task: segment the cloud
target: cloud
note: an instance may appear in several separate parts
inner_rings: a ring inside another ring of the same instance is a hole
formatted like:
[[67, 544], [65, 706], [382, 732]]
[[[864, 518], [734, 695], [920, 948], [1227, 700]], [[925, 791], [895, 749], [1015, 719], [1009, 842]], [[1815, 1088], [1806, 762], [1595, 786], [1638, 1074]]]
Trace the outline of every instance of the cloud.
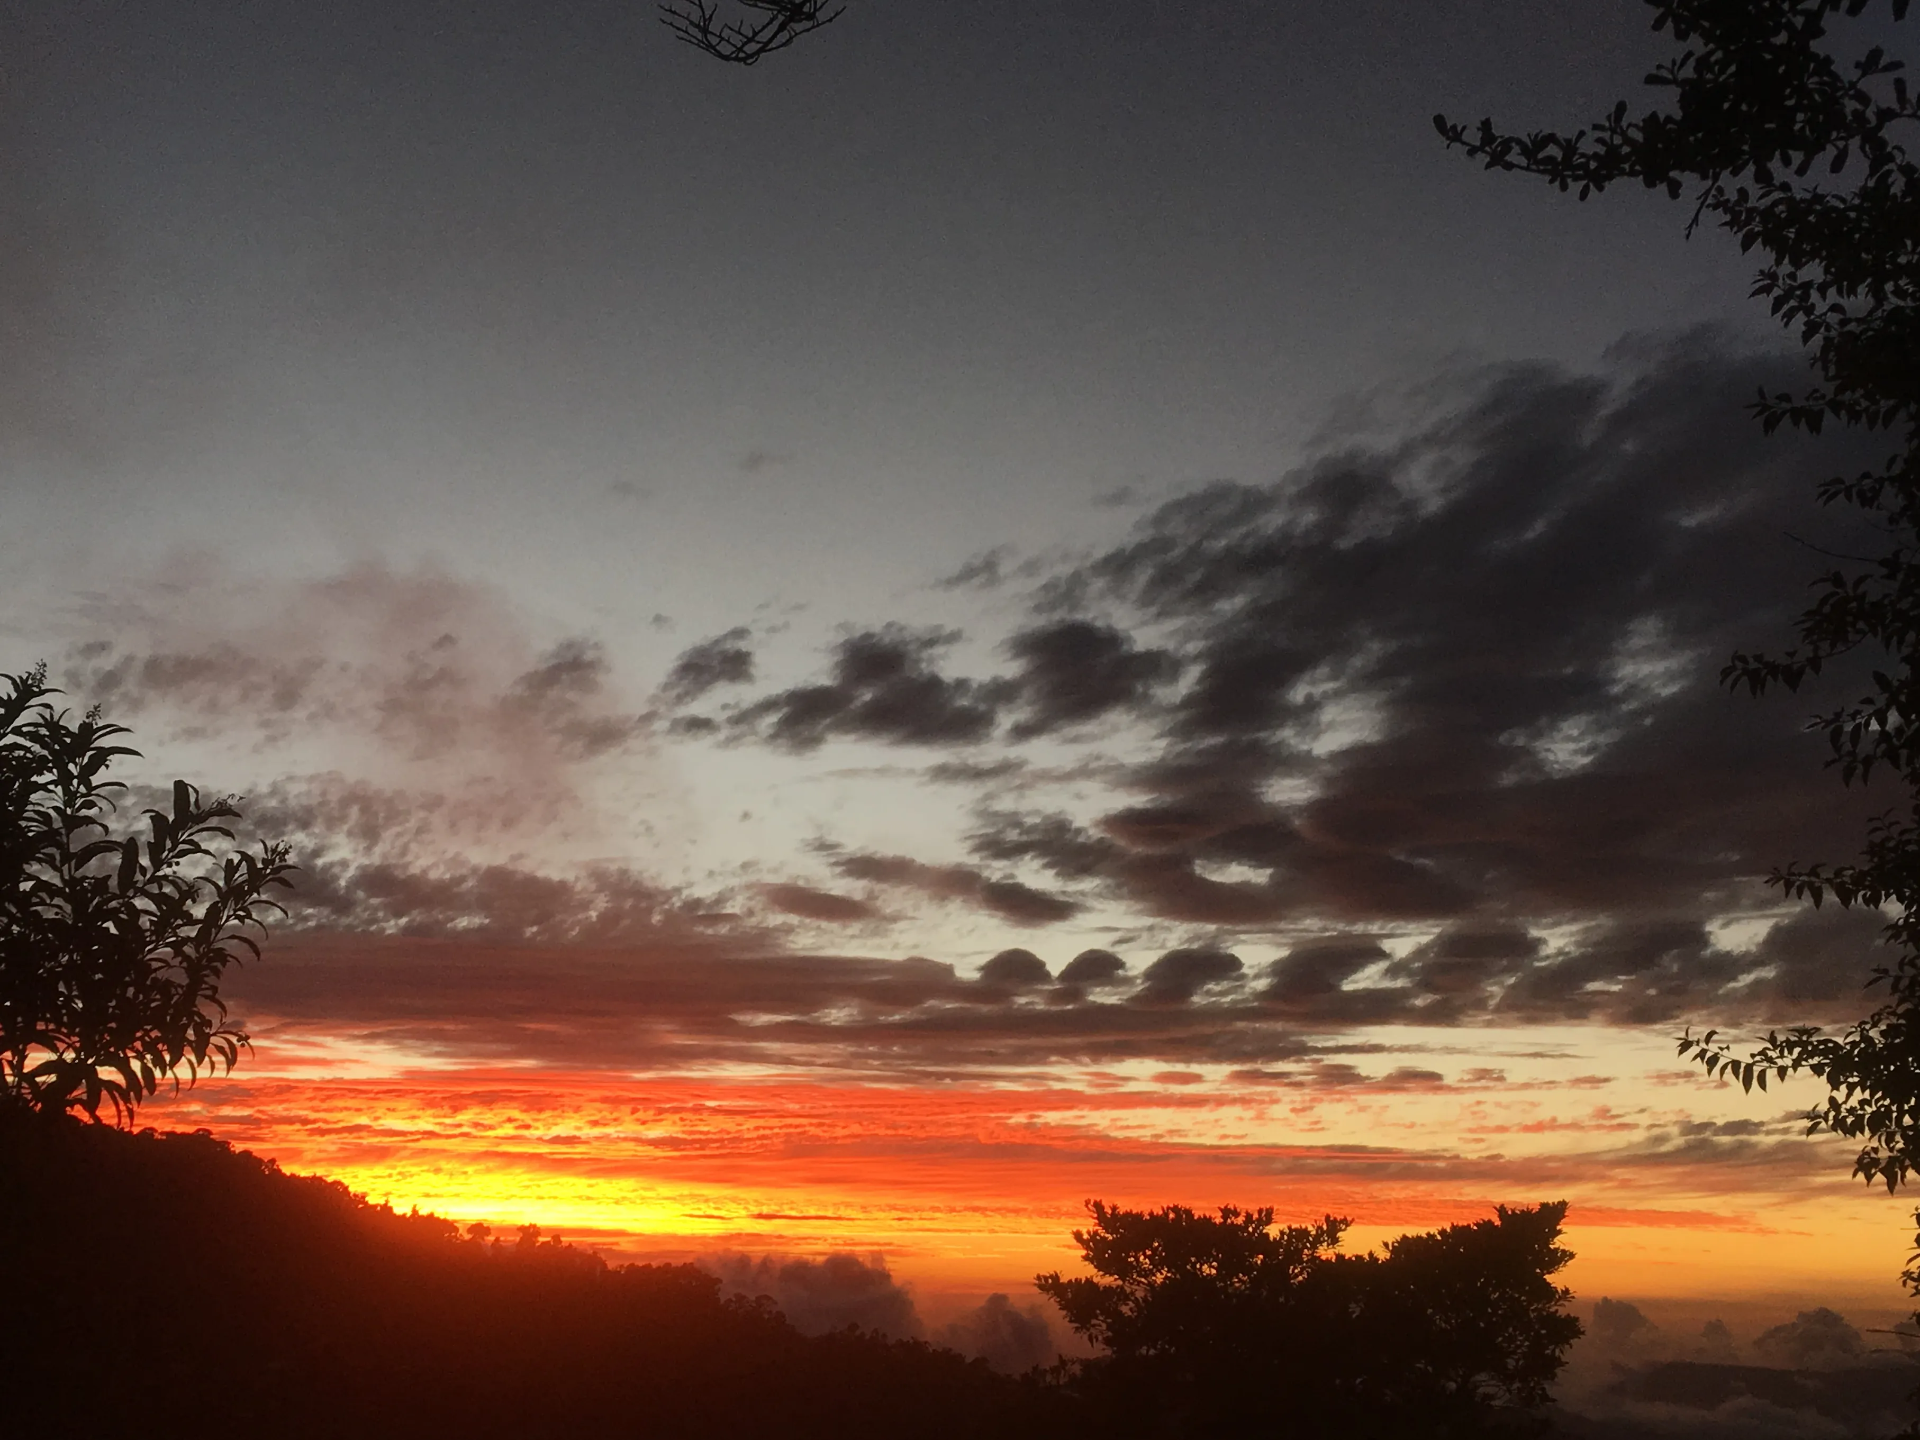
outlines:
[[1219, 483], [1167, 501], [1122, 544], [1055, 574], [1037, 595], [1036, 614], [1107, 612], [1115, 621], [1051, 620], [1088, 655], [1165, 658], [1148, 688], [1086, 688], [1134, 714], [1158, 752], [1110, 769], [1104, 807], [1022, 808], [997, 795], [968, 840], [976, 858], [1073, 883], [1081, 903], [1249, 935], [1389, 927], [1430, 936], [1365, 987], [1348, 983], [1383, 952], [1301, 954], [1269, 977], [1268, 1002], [1315, 1024], [1409, 1018], [1444, 1024], [1475, 1016], [1661, 1023], [1714, 1006], [1752, 1016], [1818, 1018], [1854, 1005], [1871, 962], [1873, 917], [1801, 915], [1773, 928], [1754, 950], [1718, 938], [1721, 922], [1765, 907], [1759, 877], [1789, 858], [1850, 853], [1876, 797], [1846, 794], [1823, 773], [1792, 706], [1757, 705], [1722, 690], [1717, 670], [1731, 650], [1784, 641], [1804, 586], [1805, 553], [1782, 533], [1846, 547], [1805, 482], [1844, 459], [1801, 437], [1761, 436], [1742, 402], [1782, 365], [1700, 333], [1620, 352], [1598, 376], [1538, 365], [1494, 366], [1427, 393], [1425, 411], [1397, 434], [1356, 436], [1269, 485]]
[[701, 642], [682, 652], [674, 661], [660, 687], [661, 700], [671, 708], [684, 706], [700, 699], [719, 686], [750, 683], [755, 677], [754, 655], [748, 644], [750, 633], [745, 627], [737, 627], [720, 635]]
[[1003, 545], [973, 555], [954, 571], [936, 582], [936, 588], [951, 590], [968, 589], [991, 589], [1000, 585], [1005, 578], [1005, 566], [1011, 555], [1011, 548]]
[[96, 637], [75, 647], [62, 671], [74, 691], [120, 715], [172, 720], [275, 746], [347, 729], [407, 757], [466, 750], [478, 743], [513, 754], [532, 738], [570, 758], [593, 758], [634, 733], [635, 723], [613, 700], [607, 664], [596, 642], [579, 636], [538, 648], [493, 591], [428, 569], [403, 572], [368, 563], [323, 579], [289, 583], [214, 572], [95, 598], [81, 620]]
[[636, 718], [605, 713], [599, 703], [605, 693], [608, 667], [599, 645], [587, 639], [566, 639], [536, 659], [532, 667], [514, 678], [502, 702], [503, 708], [523, 713], [545, 729], [571, 758], [593, 759], [621, 746], [635, 735], [640, 723]]
[[1045, 1308], [1036, 1302], [1019, 1309], [1005, 1293], [994, 1293], [977, 1308], [944, 1325], [936, 1337], [938, 1343], [970, 1357], [984, 1359], [993, 1369], [1008, 1374], [1021, 1374], [1036, 1367], [1052, 1364], [1058, 1357], [1058, 1349]]
[[1113, 712], [1145, 708], [1156, 690], [1172, 682], [1179, 674], [1179, 661], [1166, 650], [1137, 648], [1132, 638], [1115, 627], [1081, 618], [1052, 622], [1017, 633], [1008, 643], [1008, 650], [1020, 665], [1014, 681], [1024, 713], [1012, 728], [1012, 739], [1024, 739], [1095, 721]]
[[1018, 925], [1041, 925], [1066, 920], [1081, 909], [1075, 901], [1047, 893], [1010, 878], [993, 878], [969, 866], [933, 866], [903, 856], [861, 853], [837, 856], [832, 862], [834, 870], [848, 878], [889, 886], [912, 889], [938, 899], [964, 903]]
[[1277, 1009], [1307, 1015], [1325, 1015], [1333, 1007], [1363, 1008], [1377, 991], [1349, 991], [1345, 986], [1362, 971], [1386, 961], [1389, 954], [1378, 941], [1369, 937], [1332, 935], [1298, 942], [1268, 968], [1262, 998]]
[[819, 890], [801, 884], [765, 884], [759, 887], [760, 897], [774, 908], [795, 917], [828, 923], [859, 923], [877, 918], [881, 914], [875, 907], [857, 898]]
[[1185, 1004], [1202, 989], [1239, 976], [1244, 968], [1239, 957], [1227, 952], [1196, 948], [1182, 948], [1169, 951], [1149, 965], [1143, 976], [1138, 998], [1148, 1003]]
[[942, 676], [934, 666], [935, 656], [959, 637], [952, 631], [915, 631], [898, 625], [849, 635], [837, 645], [829, 682], [799, 686], [761, 699], [737, 712], [729, 722], [740, 731], [759, 735], [776, 747], [796, 751], [812, 750], [831, 739], [858, 739], [896, 744], [965, 744], [985, 739], [993, 730], [1002, 693], [995, 684]]
[[569, 879], [502, 867], [453, 873], [351, 872], [345, 890], [332, 875], [274, 936], [265, 962], [232, 976], [226, 991], [237, 1012], [256, 1031], [329, 1034], [356, 1048], [397, 1046], [409, 1052], [634, 1073], [707, 1065], [831, 1072], [917, 1083], [942, 1076], [1030, 1073], [1060, 1064], [1261, 1067], [1285, 1066], [1343, 1042], [1316, 1042], [1228, 984], [1202, 988], [1218, 965], [1160, 971], [1155, 984], [1129, 985], [1124, 974], [1045, 986], [1045, 962], [1006, 964], [982, 979], [963, 978], [943, 961], [792, 951], [781, 927], [756, 923], [718, 898], [678, 891], [612, 868]]
[[1059, 977], [1061, 983], [1091, 987], [1100, 987], [1121, 983], [1126, 973], [1125, 961], [1113, 952], [1101, 949], [1087, 949], [1075, 955], [1062, 970]]
[[1733, 1440], [1737, 1437], [1768, 1436], [1783, 1440], [1841, 1440], [1845, 1436], [1883, 1434], [1897, 1427], [1906, 1407], [1907, 1365], [1886, 1354], [1873, 1355], [1855, 1329], [1831, 1309], [1814, 1309], [1760, 1334], [1749, 1348], [1738, 1344], [1723, 1320], [1709, 1320], [1693, 1334], [1663, 1328], [1631, 1302], [1603, 1297], [1596, 1302], [1584, 1335], [1575, 1343], [1555, 1390], [1569, 1432], [1630, 1440], [1669, 1436]]
[[[1008, 719], [1007, 739], [1026, 740], [1091, 723], [1116, 713], [1147, 709], [1158, 691], [1179, 675], [1179, 660], [1166, 650], [1138, 647], [1132, 637], [1110, 625], [1082, 618], [1048, 620], [1016, 633], [1005, 646], [1017, 665], [1013, 675], [981, 679], [944, 675], [939, 668], [940, 655], [962, 637], [956, 630], [915, 630], [896, 625], [851, 634], [837, 643], [828, 679], [770, 694], [734, 712], [727, 722], [737, 734], [753, 735], [778, 748], [805, 753], [833, 739], [927, 746], [975, 745], [993, 739]], [[696, 679], [704, 674], [705, 657], [691, 650], [679, 663], [693, 662]]]
[[1021, 774], [1027, 767], [1024, 761], [1015, 757], [1004, 757], [998, 759], [979, 761], [965, 759], [942, 761], [928, 767], [924, 773], [928, 779], [944, 783], [963, 785], [991, 784], [1008, 780]]
[[1867, 1356], [1867, 1346], [1861, 1333], [1831, 1308], [1820, 1307], [1798, 1313], [1793, 1320], [1773, 1327], [1756, 1337], [1753, 1343], [1755, 1352], [1767, 1363], [1794, 1370], [1830, 1370], [1859, 1365]]
[[726, 1291], [750, 1297], [767, 1295], [801, 1334], [820, 1335], [853, 1326], [899, 1339], [921, 1339], [925, 1331], [910, 1293], [894, 1280], [882, 1257], [838, 1253], [817, 1258], [725, 1254], [701, 1259], [702, 1267], [719, 1276]]
[[[1776, 636], [1804, 584], [1804, 561], [1778, 538], [1804, 520], [1806, 447], [1760, 437], [1739, 404], [1772, 364], [1726, 354], [1696, 336], [1619, 381], [1511, 366], [1474, 378], [1454, 405], [1389, 445], [1353, 445], [1267, 486], [1219, 484], [1163, 505], [1127, 543], [1054, 580], [1055, 595], [1127, 606], [1143, 621], [1175, 629], [1190, 678], [1173, 703], [1164, 760], [1138, 775], [1160, 798], [1111, 812], [1101, 828], [1127, 851], [1242, 861], [1269, 869], [1266, 886], [1292, 915], [1454, 914], [1496, 896], [1545, 910], [1643, 904], [1651, 897], [1685, 897], [1835, 825], [1804, 823], [1830, 799], [1789, 716], [1728, 704], [1715, 675], [1726, 652]], [[1311, 776], [1312, 798], [1280, 806], [1262, 797], [1271, 782]]]
[[739, 916], [715, 908], [713, 900], [661, 885], [630, 869], [600, 865], [576, 874], [555, 874], [510, 865], [449, 862], [423, 868], [377, 859], [349, 859], [310, 850], [302, 855], [296, 886], [287, 899], [290, 931], [329, 935], [396, 936], [576, 946], [688, 940], [723, 928], [736, 945], [754, 932]]
[[1614, 1354], [1640, 1348], [1651, 1340], [1658, 1329], [1636, 1305], [1602, 1296], [1596, 1303], [1586, 1331], [1595, 1346]]
[[997, 953], [982, 965], [978, 978], [982, 984], [1012, 990], [1029, 988], [1048, 983], [1052, 977], [1045, 963], [1031, 951], [1019, 948], [1011, 948]]
[[1453, 1084], [1440, 1072], [1417, 1066], [1398, 1066], [1383, 1075], [1370, 1075], [1352, 1063], [1312, 1057], [1302, 1066], [1281, 1069], [1253, 1068], [1230, 1072], [1228, 1078], [1232, 1083], [1330, 1092], [1361, 1091], [1373, 1092], [1430, 1093], [1459, 1089], [1500, 1088], [1506, 1084], [1503, 1072], [1482, 1070], [1469, 1073]]

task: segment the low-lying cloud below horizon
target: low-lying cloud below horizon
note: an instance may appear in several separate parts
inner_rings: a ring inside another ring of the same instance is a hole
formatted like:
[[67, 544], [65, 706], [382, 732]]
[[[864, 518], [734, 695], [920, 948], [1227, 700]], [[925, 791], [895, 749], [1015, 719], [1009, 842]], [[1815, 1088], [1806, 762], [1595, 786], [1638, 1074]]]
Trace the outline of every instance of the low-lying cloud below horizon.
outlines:
[[[1719, 1317], [1678, 1330], [1655, 1323], [1638, 1304], [1606, 1297], [1573, 1307], [1586, 1325], [1554, 1390], [1564, 1429], [1592, 1440], [1646, 1436], [1765, 1437], [1769, 1440], [1834, 1440], [1890, 1433], [1905, 1422], [1907, 1397], [1920, 1362], [1920, 1332], [1908, 1323], [1892, 1336], [1870, 1336], [1830, 1307], [1807, 1308], [1741, 1336]], [[767, 1300], [805, 1334], [816, 1335], [853, 1327], [898, 1339], [931, 1341], [1013, 1375], [1093, 1351], [1066, 1330], [1049, 1304], [996, 1293], [937, 1328], [923, 1323], [910, 1288], [895, 1278], [882, 1256], [833, 1253], [818, 1257], [729, 1253], [702, 1257], [697, 1263], [720, 1277], [728, 1293]]]
[[1631, 1302], [1602, 1297], [1585, 1311], [1586, 1333], [1575, 1345], [1555, 1390], [1568, 1433], [1597, 1440], [1650, 1440], [1654, 1437], [1698, 1437], [1703, 1440], [1861, 1440], [1901, 1432], [1911, 1421], [1913, 1389], [1920, 1378], [1920, 1333], [1909, 1320], [1889, 1334], [1867, 1334], [1831, 1307], [1805, 1309], [1742, 1336], [1717, 1317], [1679, 1329], [1659, 1325]]
[[1083, 1353], [1084, 1345], [1062, 1346], [1055, 1338], [1056, 1315], [1040, 1300], [1018, 1305], [1005, 1293], [990, 1294], [982, 1303], [931, 1329], [922, 1319], [910, 1289], [896, 1280], [882, 1257], [837, 1252], [819, 1258], [725, 1253], [701, 1258], [697, 1263], [720, 1278], [726, 1292], [750, 1298], [766, 1297], [802, 1334], [817, 1335], [853, 1327], [904, 1340], [926, 1340], [985, 1362], [1001, 1373], [1016, 1374], [1055, 1363], [1064, 1347]]

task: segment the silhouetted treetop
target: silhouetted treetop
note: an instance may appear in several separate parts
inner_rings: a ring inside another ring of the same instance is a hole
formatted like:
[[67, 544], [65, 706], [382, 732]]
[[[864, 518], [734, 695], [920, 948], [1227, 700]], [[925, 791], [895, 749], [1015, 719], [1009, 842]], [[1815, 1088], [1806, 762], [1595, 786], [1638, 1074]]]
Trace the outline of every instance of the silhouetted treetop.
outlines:
[[1331, 1216], [1312, 1225], [1275, 1227], [1272, 1210], [1225, 1208], [1210, 1216], [1177, 1205], [1143, 1213], [1092, 1202], [1093, 1226], [1073, 1233], [1092, 1276], [1041, 1275], [1036, 1284], [1105, 1355], [1085, 1365], [1081, 1380], [1092, 1401], [1112, 1414], [1147, 1418], [1142, 1433], [1193, 1436], [1282, 1433], [1370, 1436], [1463, 1435], [1531, 1426], [1581, 1325], [1561, 1309], [1570, 1295], [1548, 1279], [1572, 1257], [1557, 1243], [1566, 1205], [1497, 1211], [1497, 1218], [1394, 1240], [1380, 1254], [1344, 1255], [1337, 1250], [1348, 1222]]

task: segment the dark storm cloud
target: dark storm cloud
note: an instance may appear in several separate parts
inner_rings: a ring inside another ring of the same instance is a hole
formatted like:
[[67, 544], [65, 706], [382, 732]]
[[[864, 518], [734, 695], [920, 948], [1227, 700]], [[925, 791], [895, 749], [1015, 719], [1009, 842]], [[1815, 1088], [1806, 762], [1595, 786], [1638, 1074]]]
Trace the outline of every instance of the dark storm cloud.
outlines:
[[1409, 986], [1423, 998], [1447, 1004], [1463, 997], [1479, 1002], [1527, 967], [1541, 951], [1541, 941], [1523, 927], [1506, 923], [1471, 922], [1445, 928], [1388, 969], [1388, 976]]
[[1723, 948], [1699, 919], [1624, 917], [1600, 920], [1551, 950], [1541, 936], [1513, 923], [1470, 921], [1448, 926], [1394, 960], [1376, 940], [1338, 936], [1300, 943], [1268, 967], [1259, 998], [1277, 1016], [1315, 1029], [1407, 1019], [1439, 1024], [1489, 1019], [1517, 1022], [1592, 1020], [1636, 1026], [1670, 1024], [1707, 1011], [1735, 1012], [1758, 1022], [1829, 1021], [1857, 1011], [1876, 956], [1880, 917], [1862, 912], [1805, 910], [1778, 922], [1751, 948]]
[[964, 903], [1019, 925], [1050, 924], [1071, 917], [1081, 909], [1077, 902], [1039, 890], [1013, 879], [993, 878], [972, 867], [930, 865], [902, 856], [864, 853], [838, 856], [832, 862], [835, 871], [849, 878], [875, 884], [913, 889], [938, 899]]
[[751, 683], [755, 674], [753, 653], [747, 643], [751, 633], [744, 627], [735, 628], [688, 648], [676, 658], [660, 688], [662, 699], [670, 706], [682, 706], [698, 700], [718, 686]]
[[[1715, 922], [1754, 903], [1769, 862], [1850, 849], [1852, 820], [1788, 706], [1730, 698], [1714, 681], [1723, 654], [1779, 634], [1803, 586], [1804, 553], [1779, 533], [1803, 529], [1804, 449], [1754, 434], [1739, 407], [1772, 367], [1695, 340], [1642, 356], [1611, 381], [1530, 366], [1489, 372], [1447, 393], [1400, 439], [1357, 442], [1270, 486], [1214, 486], [1154, 511], [1126, 543], [1075, 566], [1013, 628], [1010, 674], [979, 681], [944, 674], [951, 632], [874, 629], [842, 641], [827, 679], [724, 711], [723, 729], [803, 751], [831, 737], [939, 745], [1065, 736], [1092, 718], [1132, 717], [1128, 757], [1073, 767], [1077, 813], [1018, 808], [1044, 767], [1003, 751], [973, 750], [940, 777], [990, 795], [961, 864], [824, 847], [824, 864], [852, 887], [781, 884], [700, 895], [615, 866], [558, 874], [458, 857], [524, 853], [523, 817], [564, 818], [581, 798], [583, 760], [624, 742], [633, 722], [591, 641], [531, 645], [477, 593], [437, 577], [370, 570], [249, 599], [253, 628], [232, 636], [190, 624], [209, 604], [113, 626], [114, 642], [75, 653], [82, 691], [117, 707], [256, 726], [263, 741], [307, 725], [338, 726], [412, 762], [465, 755], [486, 784], [417, 795], [324, 779], [273, 786], [248, 813], [265, 831], [297, 839], [305, 871], [291, 934], [243, 984], [262, 1013], [335, 1022], [439, 1047], [623, 1065], [744, 1060], [888, 1071], [1132, 1060], [1270, 1070], [1300, 1061], [1315, 1035], [1369, 1023], [1585, 1020], [1647, 1026], [1709, 1015], [1813, 1021], [1854, 1009], [1874, 950], [1872, 917], [1800, 913], [1744, 946]], [[1183, 927], [1132, 982], [1116, 957], [1006, 961], [979, 983], [931, 961], [793, 954], [780, 915], [834, 924], [884, 918], [869, 887], [964, 905], [1012, 924], [1043, 927], [1112, 904]], [[728, 677], [732, 632], [683, 654], [682, 688]], [[494, 852], [449, 841], [503, 830]]]
[[1497, 1013], [1528, 1019], [1601, 1018], [1628, 1024], [1669, 1023], [1712, 1006], [1731, 1008], [1762, 1022], [1829, 1021], [1859, 1010], [1877, 955], [1881, 918], [1870, 912], [1808, 909], [1779, 922], [1750, 950], [1719, 948], [1696, 919], [1624, 919], [1602, 924], [1560, 952], [1519, 971], [1494, 1003]]
[[[1236, 1083], [1313, 1088], [1432, 1088], [1442, 1081], [1416, 1065], [1369, 1074], [1330, 1056], [1309, 1038], [1366, 1023], [1583, 1020], [1666, 1025], [1711, 1007], [1759, 1018], [1818, 1019], [1856, 1007], [1872, 932], [1858, 917], [1794, 916], [1746, 951], [1719, 950], [1686, 924], [1604, 923], [1554, 948], [1518, 926], [1463, 921], [1391, 960], [1375, 942], [1336, 937], [1305, 941], [1258, 973], [1224, 950], [1178, 946], [1146, 964], [1136, 983], [1111, 951], [1082, 952], [1049, 984], [1050, 964], [1035, 951], [1002, 951], [972, 980], [935, 961], [792, 952], [781, 935], [717, 897], [679, 891], [612, 867], [559, 877], [502, 866], [416, 869], [393, 863], [350, 865], [331, 860], [312, 866], [266, 965], [246, 969], [234, 987], [243, 1012], [457, 1053], [619, 1068], [749, 1062], [877, 1074], [975, 1073], [1058, 1063], [1110, 1064], [1132, 1060], [1232, 1066]], [[773, 897], [765, 887], [760, 898], [821, 911], [818, 891]], [[1832, 1001], [1805, 999], [1808, 973], [1840, 992]]]

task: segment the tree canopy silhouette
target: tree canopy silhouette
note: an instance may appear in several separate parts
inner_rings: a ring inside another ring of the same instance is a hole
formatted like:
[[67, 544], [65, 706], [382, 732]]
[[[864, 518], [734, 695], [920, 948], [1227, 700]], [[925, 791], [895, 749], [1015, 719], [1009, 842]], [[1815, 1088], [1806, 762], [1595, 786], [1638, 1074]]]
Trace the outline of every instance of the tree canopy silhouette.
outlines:
[[289, 885], [288, 847], [264, 842], [257, 853], [239, 847], [224, 822], [240, 817], [231, 798], [208, 798], [184, 780], [173, 784], [170, 808], [145, 810], [143, 831], [116, 835], [109, 823], [125, 785], [105, 778], [115, 761], [139, 753], [116, 742], [129, 732], [89, 711], [76, 721], [52, 704], [43, 668], [0, 681], [0, 938], [0, 1103], [53, 1115], [77, 1109], [98, 1120], [103, 1109], [125, 1124], [162, 1081], [232, 1067], [248, 1036], [230, 1019], [219, 990], [225, 970], [245, 956], [257, 957], [266, 915], [280, 911], [269, 892]]
[[[1880, 12], [1873, 0], [1651, 0], [1655, 29], [1669, 32], [1682, 51], [1646, 78], [1671, 103], [1636, 117], [1624, 100], [1587, 129], [1510, 135], [1484, 119], [1474, 131], [1436, 115], [1440, 135], [1493, 169], [1533, 174], [1584, 199], [1617, 182], [1636, 181], [1693, 203], [1689, 232], [1707, 216], [1764, 259], [1752, 291], [1805, 346], [1815, 380], [1802, 394], [1762, 393], [1752, 407], [1769, 433], [1783, 424], [1817, 434], [1828, 424], [1886, 433], [1892, 450], [1877, 469], [1825, 479], [1818, 491], [1822, 503], [1855, 508], [1883, 537], [1880, 554], [1817, 576], [1815, 598], [1798, 620], [1798, 644], [1780, 654], [1735, 654], [1722, 679], [1757, 696], [1778, 685], [1792, 692], [1845, 656], [1866, 664], [1865, 694], [1812, 720], [1830, 744], [1830, 764], [1849, 786], [1882, 771], [1904, 791], [1901, 805], [1878, 818], [1855, 862], [1798, 864], [1775, 870], [1770, 882], [1793, 898], [1882, 908], [1893, 958], [1875, 974], [1887, 998], [1868, 1018], [1838, 1036], [1803, 1027], [1771, 1034], [1753, 1054], [1734, 1055], [1714, 1032], [1682, 1039], [1680, 1052], [1751, 1087], [1802, 1070], [1825, 1080], [1831, 1094], [1811, 1125], [1861, 1141], [1854, 1173], [1894, 1190], [1920, 1162], [1920, 655], [1920, 170], [1901, 138], [1920, 116], [1902, 64], [1876, 43], [1845, 59], [1834, 23]], [[1909, 0], [1890, 0], [1885, 13], [1904, 22]]]
[[1138, 1433], [1180, 1435], [1296, 1433], [1359, 1436], [1452, 1436], [1531, 1427], [1580, 1325], [1560, 1309], [1570, 1295], [1548, 1279], [1572, 1257], [1558, 1242], [1566, 1204], [1497, 1210], [1497, 1218], [1396, 1239], [1379, 1254], [1343, 1255], [1337, 1249], [1349, 1222], [1331, 1216], [1314, 1225], [1275, 1227], [1272, 1210], [1225, 1207], [1212, 1216], [1175, 1205], [1144, 1213], [1095, 1202], [1089, 1204], [1093, 1225], [1073, 1233], [1092, 1276], [1041, 1275], [1036, 1282], [1078, 1331], [1106, 1352], [1083, 1367], [1082, 1382], [1092, 1400], [1141, 1425]]

